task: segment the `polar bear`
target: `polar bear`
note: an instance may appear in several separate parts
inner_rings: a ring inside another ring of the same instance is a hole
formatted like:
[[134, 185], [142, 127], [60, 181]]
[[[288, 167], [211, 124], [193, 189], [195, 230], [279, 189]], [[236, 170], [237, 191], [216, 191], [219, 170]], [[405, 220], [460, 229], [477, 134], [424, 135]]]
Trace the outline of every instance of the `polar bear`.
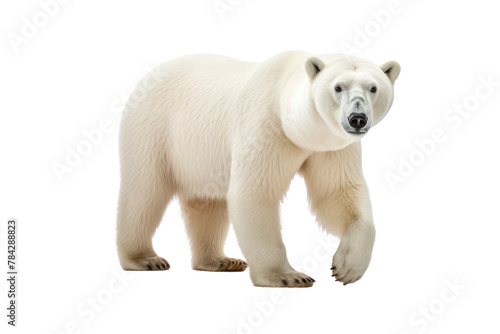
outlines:
[[[394, 83], [400, 72], [400, 65], [393, 60], [379, 66], [365, 60], [338, 55], [315, 55], [298, 51], [288, 51], [260, 63], [244, 62], [217, 55], [188, 55], [163, 63], [139, 83], [125, 109], [121, 123], [120, 138], [121, 185], [118, 210], [117, 243], [120, 262], [124, 270], [165, 270], [170, 268], [169, 262], [155, 253], [152, 244], [152, 237], [169, 202], [176, 195], [180, 201], [192, 250], [192, 266], [194, 270], [215, 271], [244, 271], [249, 266], [251, 280], [255, 286], [272, 287], [310, 287], [316, 280], [294, 269], [289, 262], [281, 235], [279, 207], [294, 175], [301, 174], [306, 184], [311, 208], [324, 230], [341, 238], [332, 263], [332, 276], [344, 284], [353, 283], [362, 277], [370, 262], [375, 233], [368, 190], [361, 168], [361, 138], [385, 116], [392, 104]], [[222, 249], [232, 220], [239, 245], [247, 262], [227, 257]]]

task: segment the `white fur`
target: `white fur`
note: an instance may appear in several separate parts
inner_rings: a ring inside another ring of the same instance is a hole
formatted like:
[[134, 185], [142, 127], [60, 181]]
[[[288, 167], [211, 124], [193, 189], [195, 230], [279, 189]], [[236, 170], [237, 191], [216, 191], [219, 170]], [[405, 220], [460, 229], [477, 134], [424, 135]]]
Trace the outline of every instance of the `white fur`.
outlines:
[[[118, 213], [118, 248], [122, 267], [129, 270], [166, 269], [169, 263], [155, 254], [151, 240], [169, 200], [176, 194], [181, 202], [193, 253], [193, 268], [201, 270], [245, 270], [246, 262], [225, 257], [223, 246], [230, 219], [233, 223], [240, 246], [249, 265], [252, 282], [258, 286], [311, 286], [314, 282], [306, 275], [295, 271], [288, 261], [280, 230], [279, 205], [294, 175], [300, 172], [305, 179], [312, 209], [325, 230], [341, 237], [341, 243], [333, 259], [333, 274], [343, 283], [352, 283], [363, 275], [369, 264], [375, 235], [368, 192], [361, 168], [361, 136], [346, 132], [347, 118], [354, 109], [368, 116], [367, 128], [379, 122], [390, 108], [393, 96], [393, 84], [400, 71], [398, 63], [388, 62], [381, 67], [360, 59], [349, 59], [340, 55], [313, 56], [303, 52], [292, 51], [277, 55], [261, 63], [250, 63], [213, 55], [194, 55], [181, 57], [165, 63], [153, 71], [155, 80], [151, 85], [151, 77], [146, 77], [138, 86], [127, 106], [121, 123], [120, 144], [122, 180]], [[335, 92], [336, 85], [342, 85], [342, 93]], [[372, 86], [377, 86], [377, 93], [369, 92]], [[355, 97], [364, 104], [351, 102]]]

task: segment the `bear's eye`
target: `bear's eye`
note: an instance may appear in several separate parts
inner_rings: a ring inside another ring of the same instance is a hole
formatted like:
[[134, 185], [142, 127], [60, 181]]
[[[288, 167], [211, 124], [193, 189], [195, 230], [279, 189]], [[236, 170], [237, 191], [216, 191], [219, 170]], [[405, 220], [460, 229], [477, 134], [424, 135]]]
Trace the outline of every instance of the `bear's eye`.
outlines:
[[372, 92], [370, 93], [376, 93], [377, 92], [377, 88], [375, 87], [376, 86], [372, 87], [370, 91]]
[[342, 89], [338, 84], [335, 88], [336, 93], [337, 92], [341, 92], [342, 90]]

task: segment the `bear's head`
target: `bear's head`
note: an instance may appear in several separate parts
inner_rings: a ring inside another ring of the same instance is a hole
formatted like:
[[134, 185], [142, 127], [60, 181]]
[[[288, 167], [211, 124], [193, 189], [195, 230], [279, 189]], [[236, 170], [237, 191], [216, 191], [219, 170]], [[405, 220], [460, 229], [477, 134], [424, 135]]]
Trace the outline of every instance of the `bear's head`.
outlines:
[[[309, 97], [307, 104], [302, 104], [299, 109], [293, 111], [293, 115], [300, 115], [294, 120], [290, 120], [292, 136], [300, 141], [299, 146], [319, 151], [340, 149], [360, 139], [387, 114], [392, 104], [393, 98], [393, 85], [400, 72], [400, 65], [394, 61], [390, 61], [380, 66], [365, 60], [338, 55], [311, 57], [306, 60], [305, 65], [306, 78], [301, 86], [302, 93]], [[297, 136], [300, 131], [301, 135]]]

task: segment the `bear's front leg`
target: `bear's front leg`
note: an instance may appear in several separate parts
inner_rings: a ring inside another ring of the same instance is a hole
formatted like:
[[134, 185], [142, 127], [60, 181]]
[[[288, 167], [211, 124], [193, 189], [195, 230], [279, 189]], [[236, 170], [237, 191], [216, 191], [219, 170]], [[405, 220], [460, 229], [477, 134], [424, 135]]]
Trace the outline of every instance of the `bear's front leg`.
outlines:
[[365, 273], [370, 263], [375, 237], [375, 229], [372, 220], [360, 220], [354, 221], [349, 224], [347, 230], [341, 238], [340, 244], [333, 258], [331, 270], [332, 270], [332, 276], [345, 285], [358, 281]]
[[242, 154], [236, 157], [231, 170], [231, 179], [227, 196], [229, 214], [240, 246], [248, 264], [252, 281], [255, 286], [270, 287], [309, 287], [316, 281], [309, 276], [293, 269], [288, 260], [281, 234], [279, 209], [280, 203], [291, 181], [305, 158], [305, 154], [288, 147], [279, 146], [273, 149], [271, 144], [256, 143], [252, 145], [252, 149], [241, 149]]
[[315, 213], [318, 221], [329, 233], [339, 236], [342, 240], [332, 260], [332, 276], [344, 284], [354, 283], [363, 276], [369, 265], [375, 238], [375, 233], [368, 190], [361, 169], [361, 149], [359, 143], [354, 143], [340, 151], [319, 153], [311, 155], [301, 168], [301, 172], [305, 180], [312, 209]]
[[294, 270], [288, 261], [285, 247], [281, 236], [279, 214], [279, 201], [270, 201], [258, 198], [259, 194], [255, 196], [239, 196], [233, 193], [228, 200], [230, 213], [239, 244], [249, 266], [251, 279], [255, 286], [270, 287], [310, 287], [316, 281], [307, 275]]

